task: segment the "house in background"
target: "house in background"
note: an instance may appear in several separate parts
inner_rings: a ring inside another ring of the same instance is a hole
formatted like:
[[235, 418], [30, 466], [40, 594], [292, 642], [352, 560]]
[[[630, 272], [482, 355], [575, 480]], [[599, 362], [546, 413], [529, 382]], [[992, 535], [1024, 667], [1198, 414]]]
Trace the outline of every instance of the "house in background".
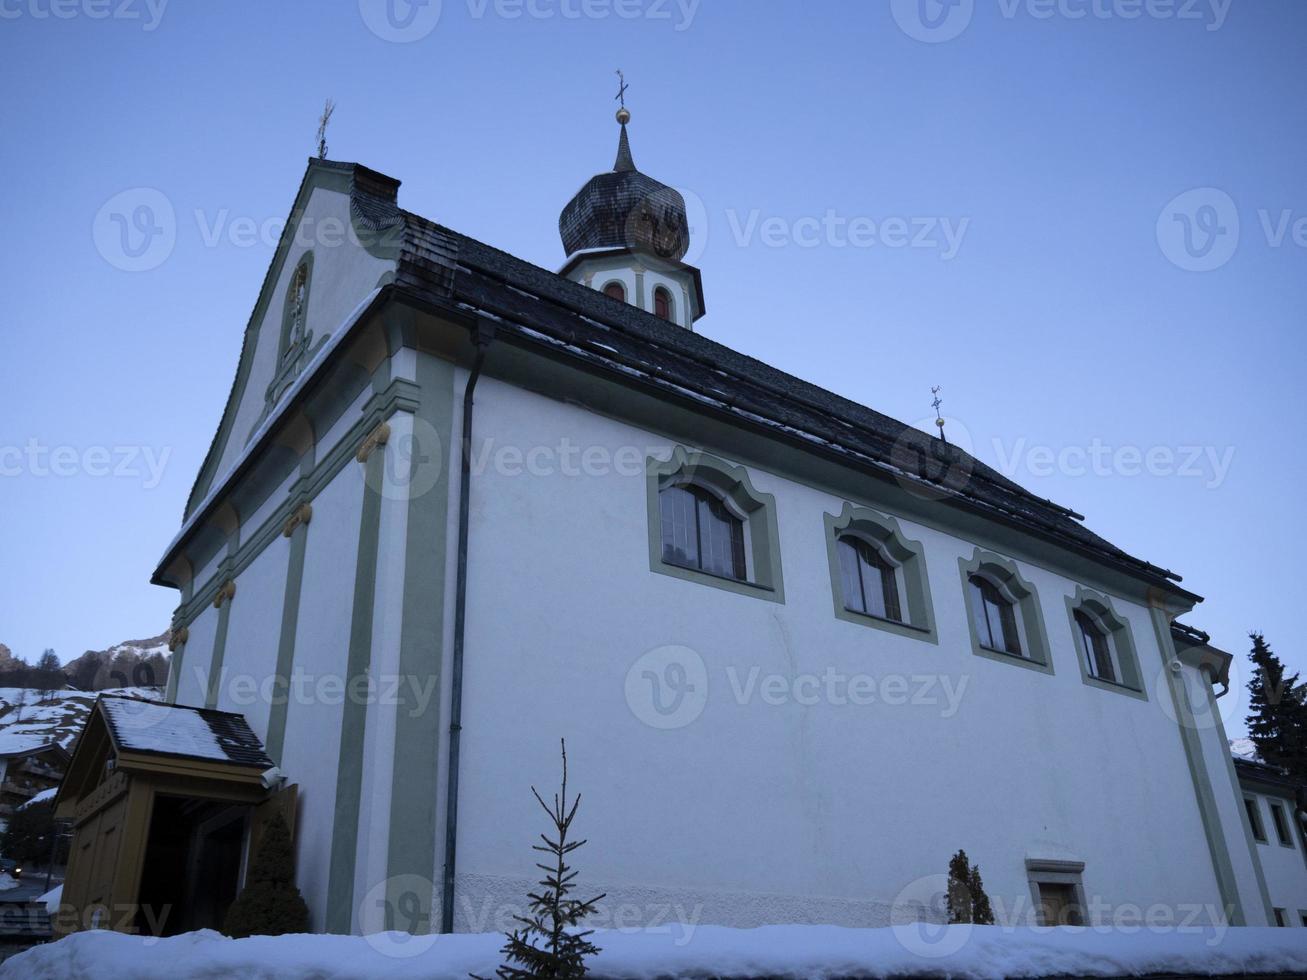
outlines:
[[[865, 926], [939, 915], [937, 878], [960, 846], [978, 863], [1003, 922], [1113, 921], [1120, 909], [1199, 911], [1202, 921], [1266, 925], [1272, 914], [1214, 699], [1227, 687], [1229, 657], [1176, 620], [1202, 600], [1173, 573], [1111, 545], [1070, 510], [1034, 495], [954, 446], [709, 339], [698, 330], [706, 308], [681, 194], [636, 169], [624, 112], [615, 167], [588, 180], [558, 219], [566, 257], [556, 274], [399, 207], [399, 181], [357, 164], [311, 159], [248, 325], [228, 405], [154, 582], [179, 590], [166, 714], [125, 734], [102, 698], [59, 804], [81, 814], [70, 874], [102, 883], [69, 897], [81, 916], [113, 895], [140, 895], [138, 859], [92, 874], [79, 866], [111, 823], [144, 854], [163, 801], [199, 832], [220, 788], [239, 785], [213, 859], [238, 883], [259, 810], [281, 785], [260, 768], [276, 766], [299, 788], [292, 821], [300, 884], [316, 930], [332, 932], [495, 930], [495, 909], [521, 909], [535, 878], [531, 848], [541, 826], [528, 787], [553, 782], [559, 737], [566, 737], [586, 847], [584, 878], [609, 906], [665, 919], [668, 908], [722, 925], [818, 922]], [[829, 356], [859, 359], [869, 373], [903, 369], [916, 353], [880, 342]], [[243, 766], [202, 737], [220, 715], [251, 755]], [[163, 775], [171, 781], [152, 798], [123, 785]], [[819, 323], [776, 324], [823, 343]]]
[[0, 734], [0, 834], [7, 827], [9, 819], [17, 809], [37, 796], [57, 787], [69, 762], [69, 754], [57, 742], [41, 736], [5, 732]]
[[1249, 739], [1239, 739], [1232, 743], [1233, 762], [1254, 842], [1254, 851], [1263, 872], [1272, 913], [1272, 925], [1307, 927], [1307, 787], [1278, 768], [1261, 761]]

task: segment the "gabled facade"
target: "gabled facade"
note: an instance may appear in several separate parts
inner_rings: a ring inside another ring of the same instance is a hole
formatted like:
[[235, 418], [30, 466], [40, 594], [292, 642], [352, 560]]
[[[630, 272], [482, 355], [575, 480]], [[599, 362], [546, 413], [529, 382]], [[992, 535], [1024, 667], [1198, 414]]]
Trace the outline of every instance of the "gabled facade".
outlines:
[[[564, 213], [570, 264], [556, 275], [399, 208], [397, 181], [358, 165], [312, 160], [248, 328], [232, 395], [176, 536], [153, 579], [180, 592], [168, 700], [238, 713], [297, 789], [298, 878], [317, 930], [495, 930], [497, 910], [521, 907], [533, 876], [530, 844], [539, 829], [527, 787], [549, 781], [563, 736], [584, 804], [585, 876], [614, 908], [673, 909], [704, 923], [825, 922], [864, 925], [938, 915], [936, 878], [960, 846], [978, 863], [1005, 922], [1078, 915], [1099, 922], [1126, 908], [1198, 909], [1205, 920], [1263, 925], [1270, 913], [1213, 700], [1228, 660], [1174, 620], [1200, 602], [1171, 572], [1127, 554], [1087, 529], [1073, 512], [1036, 497], [950, 445], [707, 339], [691, 327], [703, 308], [698, 278], [644, 238], [588, 240], [581, 204]], [[695, 316], [662, 315], [636, 291], [616, 298], [595, 262], [676, 271]], [[591, 211], [598, 235], [649, 209], [614, 193], [621, 219]], [[675, 199], [656, 189], [659, 228], [676, 223]], [[303, 232], [333, 219], [348, 223], [342, 241]]]

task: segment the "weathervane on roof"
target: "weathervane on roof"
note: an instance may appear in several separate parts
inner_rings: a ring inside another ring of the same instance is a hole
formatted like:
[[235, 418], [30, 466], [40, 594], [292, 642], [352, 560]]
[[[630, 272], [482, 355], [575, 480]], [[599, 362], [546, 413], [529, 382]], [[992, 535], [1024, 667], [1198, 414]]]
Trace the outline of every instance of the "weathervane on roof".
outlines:
[[932, 386], [931, 390], [934, 397], [932, 404], [936, 415], [935, 424], [939, 430], [939, 438], [944, 441], [947, 442], [944, 432], [945, 421], [940, 412], [940, 408], [942, 404], [942, 400], [939, 396], [939, 392], [942, 390], [942, 386]]
[[320, 118], [317, 135], [318, 143], [318, 155], [319, 159], [325, 159], [327, 155], [326, 131], [335, 107], [333, 100], [328, 98], [325, 103], [323, 112]]

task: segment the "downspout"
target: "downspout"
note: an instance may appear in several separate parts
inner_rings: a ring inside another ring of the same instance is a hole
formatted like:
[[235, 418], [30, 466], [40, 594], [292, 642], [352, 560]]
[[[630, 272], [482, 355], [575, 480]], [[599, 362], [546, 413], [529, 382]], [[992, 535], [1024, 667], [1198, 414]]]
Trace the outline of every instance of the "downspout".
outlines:
[[459, 767], [466, 608], [472, 425], [475, 388], [481, 374], [487, 350], [494, 337], [494, 326], [481, 320], [472, 332], [476, 353], [463, 395], [458, 538], [453, 648], [451, 675], [451, 698], [447, 776], [446, 832], [442, 903], [441, 932], [453, 932], [453, 911], [459, 779]]

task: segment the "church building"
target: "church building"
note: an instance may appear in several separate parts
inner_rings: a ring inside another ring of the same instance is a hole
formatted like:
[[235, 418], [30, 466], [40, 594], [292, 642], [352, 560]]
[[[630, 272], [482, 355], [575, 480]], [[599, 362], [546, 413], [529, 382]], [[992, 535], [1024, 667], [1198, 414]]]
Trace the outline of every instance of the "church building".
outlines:
[[580, 887], [628, 925], [814, 923], [869, 926], [940, 916], [938, 878], [961, 847], [980, 868], [1000, 922], [1115, 922], [1125, 909], [1167, 909], [1213, 923], [1268, 925], [1272, 907], [1215, 700], [1227, 691], [1230, 658], [1178, 619], [1201, 601], [1174, 573], [1117, 549], [1068, 509], [1032, 494], [955, 446], [709, 339], [703, 276], [686, 261], [690, 234], [682, 194], [637, 169], [624, 108], [615, 165], [587, 181], [558, 218], [565, 258], [551, 272], [402, 208], [399, 180], [357, 164], [311, 159], [247, 327], [230, 395], [175, 538], [165, 547], [152, 581], [178, 591], [167, 707], [102, 701], [74, 758], [58, 807], [77, 824], [69, 898], [88, 920], [154, 896], [180, 910], [160, 931], [220, 924], [270, 807], [288, 816], [313, 929], [333, 933], [493, 931], [526, 903], [543, 816], [529, 792], [556, 787], [562, 738], [577, 791]]

